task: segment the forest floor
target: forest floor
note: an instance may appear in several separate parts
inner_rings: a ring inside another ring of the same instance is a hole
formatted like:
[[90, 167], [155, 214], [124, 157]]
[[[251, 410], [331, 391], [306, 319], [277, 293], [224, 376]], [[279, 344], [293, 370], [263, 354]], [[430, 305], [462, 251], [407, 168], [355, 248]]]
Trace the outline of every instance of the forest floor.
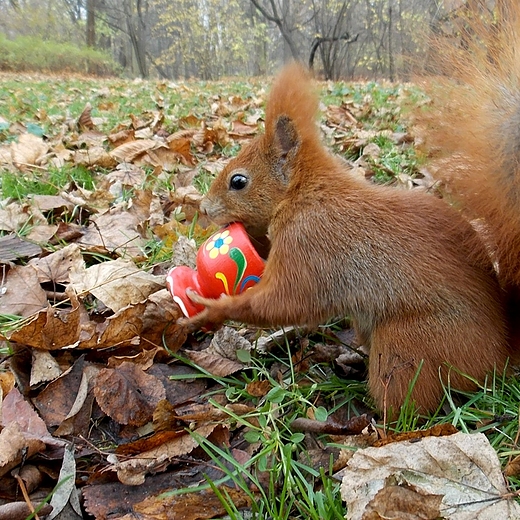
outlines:
[[[217, 228], [197, 215], [198, 204], [214, 176], [238, 150], [261, 130], [269, 79], [173, 82], [61, 76], [0, 74], [0, 261], [2, 268], [0, 313], [0, 520], [29, 518], [162, 519], [250, 518], [338, 520], [345, 517], [347, 503], [352, 519], [361, 511], [398, 509], [425, 519], [454, 507], [461, 516], [482, 506], [497, 518], [515, 518], [517, 488], [520, 384], [516, 378], [496, 374], [477, 392], [463, 396], [447, 391], [442, 408], [425, 418], [406, 406], [395, 424], [384, 424], [366, 391], [365, 354], [358, 349], [347, 319], [312, 330], [258, 330], [234, 323], [215, 334], [203, 332], [188, 336], [177, 323], [182, 314], [165, 285], [166, 274], [176, 265], [193, 265], [196, 250]], [[369, 181], [392, 184], [401, 189], [431, 189], [433, 185], [408, 114], [429, 102], [419, 88], [410, 84], [321, 82], [320, 121], [324, 142]], [[366, 483], [378, 481], [386, 494], [352, 498]], [[417, 472], [437, 483], [433, 491], [418, 490]], [[415, 461], [427, 456], [435, 460], [428, 471], [412, 468]], [[432, 513], [418, 512], [428, 494]], [[456, 473], [477, 475], [477, 480], [457, 480]], [[367, 459], [386, 474], [370, 474]], [[452, 496], [451, 503], [433, 497]]]

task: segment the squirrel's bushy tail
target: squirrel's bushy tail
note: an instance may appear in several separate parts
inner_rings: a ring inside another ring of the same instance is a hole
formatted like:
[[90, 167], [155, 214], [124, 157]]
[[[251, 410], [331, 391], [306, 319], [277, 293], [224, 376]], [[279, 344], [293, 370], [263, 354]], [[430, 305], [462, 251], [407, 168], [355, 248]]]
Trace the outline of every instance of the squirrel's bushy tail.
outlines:
[[434, 177], [443, 181], [450, 194], [470, 219], [480, 219], [489, 241], [489, 246], [498, 265], [499, 279], [513, 300], [520, 302], [520, 1], [507, 0], [501, 3], [501, 12], [465, 18], [452, 35], [438, 38], [432, 44], [432, 53], [436, 74], [428, 79], [428, 91], [432, 99], [432, 106], [425, 110], [425, 140], [435, 160]]

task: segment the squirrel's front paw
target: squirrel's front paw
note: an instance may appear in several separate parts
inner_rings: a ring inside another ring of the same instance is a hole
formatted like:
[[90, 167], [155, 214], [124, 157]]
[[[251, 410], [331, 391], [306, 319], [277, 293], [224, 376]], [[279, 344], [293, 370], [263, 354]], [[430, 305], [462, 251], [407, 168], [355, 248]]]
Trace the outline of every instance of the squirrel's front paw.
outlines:
[[[192, 302], [196, 304], [201, 305], [207, 308], [210, 308], [212, 304], [213, 303], [218, 300], [203, 297], [199, 294], [191, 289], [187, 289], [186, 292], [187, 295]], [[199, 313], [199, 315], [201, 314], [203, 313]]]
[[205, 310], [190, 318], [181, 318], [177, 320], [177, 324], [185, 328], [187, 333], [191, 333], [196, 331], [200, 329], [208, 324], [207, 310]]
[[219, 305], [222, 299], [212, 299], [203, 297], [191, 290], [187, 290], [186, 293], [190, 299], [196, 304], [204, 306], [205, 309], [191, 318], [182, 318], [177, 321], [177, 323], [185, 327], [190, 333], [203, 328], [210, 329], [217, 328], [225, 321], [226, 317]]

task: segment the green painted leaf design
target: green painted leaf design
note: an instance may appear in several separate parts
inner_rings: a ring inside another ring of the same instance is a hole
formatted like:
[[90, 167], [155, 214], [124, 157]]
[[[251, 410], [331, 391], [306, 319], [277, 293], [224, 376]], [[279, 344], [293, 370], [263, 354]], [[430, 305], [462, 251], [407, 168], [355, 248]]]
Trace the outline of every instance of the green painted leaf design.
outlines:
[[238, 285], [244, 274], [245, 270], [247, 266], [247, 261], [244, 255], [240, 249], [236, 248], [232, 248], [229, 253], [229, 257], [236, 263], [237, 267], [237, 273], [233, 289], [233, 293], [236, 294], [236, 289]]

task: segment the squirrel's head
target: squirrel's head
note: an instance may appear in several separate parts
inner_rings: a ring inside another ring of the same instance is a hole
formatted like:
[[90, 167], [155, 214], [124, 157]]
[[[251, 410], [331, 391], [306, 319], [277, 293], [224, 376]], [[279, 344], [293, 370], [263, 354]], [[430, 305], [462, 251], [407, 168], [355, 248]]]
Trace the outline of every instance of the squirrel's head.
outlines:
[[201, 203], [201, 209], [212, 220], [220, 226], [235, 221], [243, 223], [250, 235], [257, 237], [266, 235], [274, 211], [279, 202], [283, 199], [291, 178], [291, 166], [300, 146], [300, 140], [293, 122], [284, 114], [278, 118], [274, 135], [269, 139], [268, 135], [259, 136], [245, 146], [236, 158], [231, 160], [213, 182], [208, 193]]
[[266, 236], [271, 219], [278, 204], [283, 199], [290, 184], [294, 179], [294, 173], [307, 174], [306, 168], [302, 168], [298, 161], [319, 142], [315, 118], [318, 104], [317, 97], [313, 91], [307, 71], [300, 64], [294, 63], [285, 67], [275, 80], [267, 102], [265, 124], [265, 134], [257, 137], [245, 146], [236, 158], [232, 159], [215, 180], [201, 205], [201, 209], [217, 224], [222, 225], [235, 221], [242, 222], [251, 236]]

